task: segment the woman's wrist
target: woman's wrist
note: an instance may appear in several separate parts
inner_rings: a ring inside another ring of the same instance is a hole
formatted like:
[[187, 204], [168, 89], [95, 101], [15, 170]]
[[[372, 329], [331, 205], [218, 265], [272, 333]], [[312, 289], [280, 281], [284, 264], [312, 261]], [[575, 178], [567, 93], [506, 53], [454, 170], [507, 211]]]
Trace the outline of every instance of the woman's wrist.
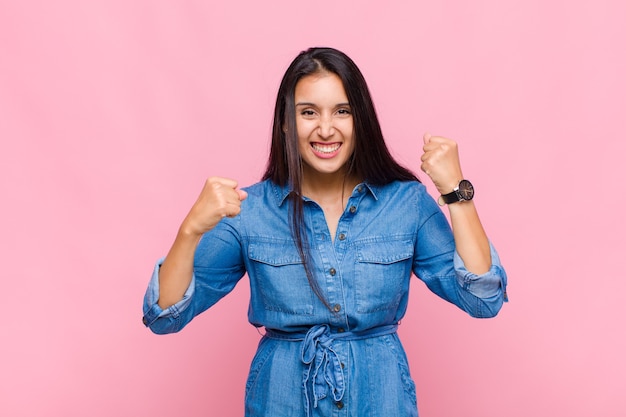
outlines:
[[184, 221], [181, 225], [178, 232], [178, 237], [187, 240], [197, 241], [201, 238], [204, 233], [198, 230], [198, 228], [188, 223], [189, 222]]

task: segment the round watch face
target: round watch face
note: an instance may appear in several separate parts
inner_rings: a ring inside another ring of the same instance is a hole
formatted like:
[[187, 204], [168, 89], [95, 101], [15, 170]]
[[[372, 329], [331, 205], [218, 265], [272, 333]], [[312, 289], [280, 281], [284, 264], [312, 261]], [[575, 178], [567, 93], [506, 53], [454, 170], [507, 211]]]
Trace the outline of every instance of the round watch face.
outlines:
[[462, 199], [465, 200], [470, 200], [473, 198], [474, 194], [474, 189], [472, 184], [467, 180], [462, 180], [459, 184], [458, 188], [458, 192]]

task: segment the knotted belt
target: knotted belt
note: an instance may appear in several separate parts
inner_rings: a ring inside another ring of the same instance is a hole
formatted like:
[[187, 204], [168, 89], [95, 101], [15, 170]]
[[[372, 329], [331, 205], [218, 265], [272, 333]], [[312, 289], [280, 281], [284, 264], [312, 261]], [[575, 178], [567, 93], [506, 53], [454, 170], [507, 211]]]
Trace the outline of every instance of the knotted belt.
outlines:
[[335, 402], [341, 401], [345, 391], [345, 384], [343, 368], [338, 355], [332, 345], [335, 340], [351, 341], [391, 334], [396, 332], [398, 325], [394, 324], [381, 326], [358, 332], [330, 333], [330, 325], [324, 324], [312, 326], [307, 332], [293, 333], [266, 329], [266, 337], [296, 342], [301, 340], [301, 361], [308, 366], [304, 369], [302, 386], [305, 402], [306, 415], [310, 416], [312, 412], [310, 396], [313, 396], [313, 408], [317, 408], [318, 401], [326, 397], [329, 389]]

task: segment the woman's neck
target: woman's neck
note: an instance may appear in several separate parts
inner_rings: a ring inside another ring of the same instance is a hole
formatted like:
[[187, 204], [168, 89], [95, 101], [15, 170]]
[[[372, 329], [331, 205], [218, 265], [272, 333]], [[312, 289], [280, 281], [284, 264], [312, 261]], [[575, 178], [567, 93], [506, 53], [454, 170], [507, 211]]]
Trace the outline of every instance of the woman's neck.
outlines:
[[335, 235], [337, 230], [339, 220], [346, 207], [348, 201], [354, 188], [360, 181], [353, 177], [347, 177], [343, 175], [332, 174], [334, 175], [324, 176], [317, 175], [313, 178], [304, 176], [302, 184], [302, 194], [314, 201], [322, 208], [331, 238], [334, 242]]
[[310, 198], [319, 204], [324, 205], [328, 203], [335, 203], [340, 202], [342, 206], [346, 203], [347, 198], [351, 195], [353, 189], [360, 181], [353, 177], [349, 177], [339, 174], [331, 175], [317, 175], [313, 177], [304, 175], [302, 185], [302, 194]]

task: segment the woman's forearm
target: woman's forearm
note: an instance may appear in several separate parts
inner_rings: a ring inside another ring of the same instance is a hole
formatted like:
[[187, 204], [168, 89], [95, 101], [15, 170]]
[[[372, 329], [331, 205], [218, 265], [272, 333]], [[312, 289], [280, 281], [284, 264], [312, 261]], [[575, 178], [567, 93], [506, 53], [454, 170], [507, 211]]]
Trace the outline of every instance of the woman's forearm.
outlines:
[[473, 201], [464, 201], [448, 205], [453, 232], [457, 251], [464, 263], [467, 270], [478, 275], [488, 272], [491, 266], [491, 256], [489, 242], [481, 223], [475, 206]]
[[196, 248], [202, 235], [195, 234], [186, 230], [181, 226], [175, 240], [160, 269], [159, 274], [159, 297], [158, 304], [163, 310], [180, 301], [183, 297], [192, 280], [193, 272], [194, 256]]

